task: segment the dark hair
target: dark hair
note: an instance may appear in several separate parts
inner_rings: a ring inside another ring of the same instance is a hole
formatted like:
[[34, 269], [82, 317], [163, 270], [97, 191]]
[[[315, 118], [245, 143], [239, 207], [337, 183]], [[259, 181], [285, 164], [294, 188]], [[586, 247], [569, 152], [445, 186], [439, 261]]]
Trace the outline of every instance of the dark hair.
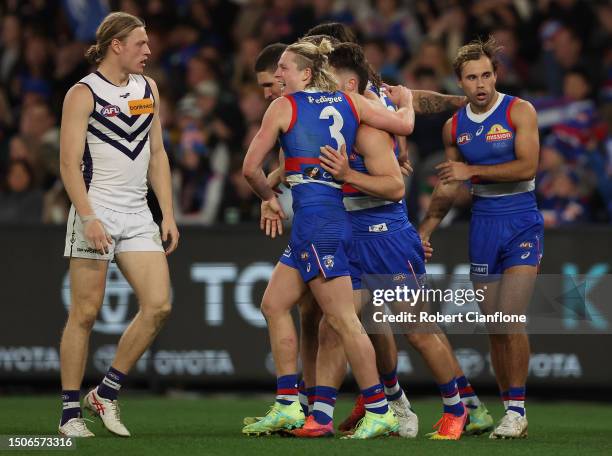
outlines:
[[352, 43], [356, 43], [355, 35], [349, 27], [341, 23], [335, 22], [331, 22], [318, 25], [307, 31], [304, 37], [307, 37], [317, 35], [326, 35], [335, 39], [342, 43], [348, 42]]
[[360, 94], [363, 94], [366, 89], [368, 81], [370, 78], [370, 67], [366, 60], [361, 47], [353, 43], [343, 43], [338, 45], [330, 55], [329, 62], [331, 66], [338, 70], [348, 70], [355, 73], [358, 77], [358, 90]]
[[19, 166], [23, 167], [29, 177], [30, 181], [28, 185], [27, 190], [31, 190], [34, 186], [34, 177], [35, 179], [34, 169], [32, 165], [28, 160], [21, 158], [9, 161], [6, 169], [5, 180], [4, 186], [6, 190], [9, 190], [8, 183], [8, 178], [12, 168]]
[[256, 73], [263, 72], [275, 72], [277, 67], [278, 60], [279, 60], [282, 54], [286, 49], [288, 45], [281, 43], [274, 43], [267, 46], [261, 51], [257, 57], [254, 65], [254, 69]]
[[123, 12], [113, 12], [106, 16], [102, 22], [98, 27], [96, 31], [96, 43], [88, 48], [85, 55], [88, 61], [93, 64], [99, 64], [104, 58], [113, 39], [117, 39], [122, 41], [135, 29], [139, 27], [145, 27], [144, 21], [136, 16]]
[[490, 36], [485, 43], [480, 38], [471, 42], [468, 44], [461, 47], [458, 51], [453, 63], [453, 67], [456, 75], [460, 80], [463, 66], [466, 62], [479, 59], [484, 56], [490, 60], [495, 73], [497, 71], [498, 63], [497, 55], [501, 48], [497, 43], [495, 39]]

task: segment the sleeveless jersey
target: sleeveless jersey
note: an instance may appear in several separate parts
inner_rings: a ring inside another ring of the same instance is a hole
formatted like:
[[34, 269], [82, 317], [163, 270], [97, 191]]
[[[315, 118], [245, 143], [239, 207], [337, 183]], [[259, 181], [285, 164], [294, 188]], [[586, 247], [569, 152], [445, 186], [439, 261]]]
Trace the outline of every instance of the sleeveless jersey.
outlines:
[[135, 213], [146, 209], [147, 176], [150, 154], [149, 133], [153, 119], [154, 99], [151, 89], [144, 76], [131, 74], [125, 87], [119, 87], [104, 78], [100, 72], [90, 74], [79, 81], [91, 90], [94, 100], [94, 108], [89, 118], [82, 169], [90, 201], [118, 212]]
[[[511, 106], [519, 99], [499, 93], [497, 101], [488, 112], [481, 114], [476, 114], [472, 112], [469, 105], [460, 109], [452, 118], [452, 138], [468, 164], [473, 165], [494, 165], [508, 162], [516, 159], [515, 150], [515, 128], [510, 117]], [[473, 214], [495, 215], [509, 214], [537, 209], [535, 193], [535, 179], [513, 182], [491, 182], [475, 177], [472, 181], [473, 206], [472, 210]]]
[[[403, 199], [397, 202], [389, 201], [368, 195], [345, 183], [343, 187], [345, 209], [349, 212], [354, 235], [373, 233], [393, 232], [408, 226], [407, 210]], [[362, 156], [354, 150], [349, 155], [349, 164], [352, 169], [365, 174], [369, 174]], [[368, 87], [381, 101], [389, 109], [395, 111], [396, 107], [383, 92], [376, 89], [370, 82]], [[399, 155], [399, 147], [394, 137], [394, 152], [397, 159]]]
[[292, 190], [294, 212], [302, 207], [320, 205], [329, 205], [342, 207], [342, 195], [341, 184], [322, 168], [319, 159], [321, 146], [329, 145], [337, 150], [345, 143], [347, 152], [352, 150], [359, 122], [358, 114], [349, 96], [342, 92], [324, 92], [313, 90], [306, 90], [285, 96], [292, 104], [292, 119], [288, 130], [280, 135], [280, 141], [285, 157], [285, 165], [286, 179]]

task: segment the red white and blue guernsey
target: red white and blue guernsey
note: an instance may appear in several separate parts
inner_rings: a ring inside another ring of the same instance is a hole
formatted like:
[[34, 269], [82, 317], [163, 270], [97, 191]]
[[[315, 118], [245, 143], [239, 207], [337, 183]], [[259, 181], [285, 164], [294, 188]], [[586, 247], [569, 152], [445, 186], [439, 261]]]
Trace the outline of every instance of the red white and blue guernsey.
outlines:
[[[482, 281], [499, 280], [501, 274], [510, 267], [521, 265], [538, 266], [543, 255], [543, 220], [537, 208], [534, 179], [512, 182], [494, 182], [473, 178], [472, 183], [473, 204], [470, 228], [470, 258], [472, 279], [477, 282]], [[513, 104], [517, 102], [518, 98], [499, 93], [494, 105], [487, 112], [479, 114], [473, 112], [469, 104], [455, 113], [452, 119], [452, 138], [466, 162], [471, 165], [494, 165], [516, 160], [515, 143], [516, 130], [510, 115]]]
[[[393, 286], [402, 284], [409, 285], [420, 283], [420, 279], [425, 273], [424, 253], [418, 234], [408, 219], [405, 201], [389, 201], [368, 195], [345, 183], [343, 187], [344, 197], [344, 204], [350, 218], [355, 246], [358, 256], [358, 261], [351, 264], [351, 275], [353, 288], [371, 287], [372, 283], [361, 283], [365, 276], [388, 276], [393, 278]], [[360, 173], [369, 174], [362, 157], [356, 149], [349, 154], [349, 166]], [[368, 89], [377, 95], [388, 109], [395, 111], [396, 107], [385, 94], [370, 84]], [[399, 153], [399, 146], [394, 139], [394, 151], [397, 159]], [[368, 277], [374, 281], [379, 286], [379, 280], [375, 277]]]
[[285, 157], [285, 171], [287, 181], [292, 191], [294, 218], [290, 241], [279, 262], [297, 269], [306, 283], [320, 274], [327, 278], [350, 275], [349, 262], [353, 255], [350, 223], [342, 202], [342, 185], [322, 168], [319, 160], [320, 148], [328, 144], [338, 150], [343, 143], [349, 151], [353, 148], [359, 121], [359, 117], [350, 97], [342, 92], [326, 92], [310, 89], [286, 96], [292, 106], [292, 117], [288, 131], [280, 135], [280, 141]]

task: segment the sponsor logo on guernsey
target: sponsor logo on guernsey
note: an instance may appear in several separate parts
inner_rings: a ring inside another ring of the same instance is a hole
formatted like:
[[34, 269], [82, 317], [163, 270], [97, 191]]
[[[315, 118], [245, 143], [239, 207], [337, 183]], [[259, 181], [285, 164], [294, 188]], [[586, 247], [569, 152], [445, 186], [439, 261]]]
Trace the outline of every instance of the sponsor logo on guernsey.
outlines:
[[525, 259], [526, 259], [530, 256], [530, 252], [525, 252], [527, 253], [522, 254], [520, 258], [524, 260]]
[[354, 152], [352, 152], [349, 157], [349, 161], [350, 160], [352, 161], [357, 160], [357, 154]]
[[311, 178], [314, 178], [318, 176], [320, 169], [317, 167], [307, 167], [306, 169], [305, 167], [303, 174]]
[[372, 225], [368, 227], [368, 231], [371, 232], [384, 232], [388, 231], [388, 228], [385, 222], [380, 224]]
[[481, 136], [479, 135], [483, 132], [484, 128], [484, 125], [481, 125], [476, 132], [476, 136]]
[[525, 241], [518, 246], [521, 248], [533, 248], [533, 243]]
[[472, 136], [470, 133], [466, 132], [460, 134], [457, 139], [457, 145], [463, 145], [468, 143], [472, 140]]
[[342, 96], [337, 96], [331, 97], [324, 95], [318, 96], [320, 97], [315, 98], [309, 95], [307, 98], [309, 103], [321, 104], [324, 103], [329, 103], [329, 104], [341, 102], [343, 100]]
[[100, 111], [103, 116], [108, 117], [112, 117], [116, 116], [121, 112], [119, 107], [115, 105], [109, 105], [111, 104], [104, 106]]
[[502, 141], [507, 140], [512, 138], [513, 134], [512, 132], [506, 129], [500, 124], [494, 124], [486, 134], [486, 141], [489, 142]]
[[127, 98], [130, 94], [129, 92], [124, 94], [119, 95], [119, 97], [126, 99], [127, 99]]
[[407, 279], [407, 275], [403, 273], [399, 273], [399, 274], [394, 275], [392, 280], [395, 282], [402, 282], [406, 280]]
[[308, 263], [306, 269], [307, 272], [309, 273], [311, 270], [311, 263]]
[[481, 275], [488, 275], [488, 264], [483, 264], [471, 263], [470, 269], [470, 273], [472, 274]]
[[309, 255], [307, 251], [303, 251], [300, 256], [303, 261], [307, 261], [309, 257]]
[[333, 268], [334, 264], [334, 256], [332, 255], [326, 255], [322, 258], [324, 266], [328, 269]]
[[130, 109], [130, 115], [137, 115], [153, 113], [154, 109], [153, 98], [150, 98], [143, 99], [133, 100], [128, 101], [129, 111]]

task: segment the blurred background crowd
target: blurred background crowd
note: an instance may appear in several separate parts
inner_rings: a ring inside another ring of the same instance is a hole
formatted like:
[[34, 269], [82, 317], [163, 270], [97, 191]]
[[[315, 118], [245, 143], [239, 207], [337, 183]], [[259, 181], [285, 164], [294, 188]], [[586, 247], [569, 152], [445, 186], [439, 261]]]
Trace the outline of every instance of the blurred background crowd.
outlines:
[[[179, 223], [210, 224], [252, 222], [259, 219], [259, 201], [251, 192], [241, 173], [242, 158], [267, 106], [253, 74], [254, 61], [261, 49], [271, 42], [292, 43], [313, 26], [328, 21], [341, 21], [354, 29], [370, 62], [388, 83], [402, 83], [411, 88], [460, 94], [450, 63], [458, 47], [476, 37], [494, 36], [503, 47], [498, 74], [498, 90], [530, 100], [539, 112], [541, 151], [536, 193], [548, 228], [579, 223], [611, 223], [612, 215], [612, 3], [608, 1], [566, 0], [144, 0], [105, 1], [101, 0], [4, 0], [0, 5], [0, 223], [66, 223], [69, 204], [59, 176], [59, 127], [63, 97], [70, 86], [93, 70], [84, 59], [84, 51], [94, 39], [96, 26], [109, 11], [122, 10], [145, 19], [152, 52], [145, 73], [156, 80], [161, 92], [160, 107], [165, 146], [172, 164], [176, 215]], [[440, 128], [452, 112], [418, 117], [414, 134], [408, 138], [415, 173], [407, 179], [409, 214], [414, 222], [424, 215], [437, 179], [434, 166], [444, 159]], [[467, 185], [448, 221], [469, 218], [469, 190]]]

